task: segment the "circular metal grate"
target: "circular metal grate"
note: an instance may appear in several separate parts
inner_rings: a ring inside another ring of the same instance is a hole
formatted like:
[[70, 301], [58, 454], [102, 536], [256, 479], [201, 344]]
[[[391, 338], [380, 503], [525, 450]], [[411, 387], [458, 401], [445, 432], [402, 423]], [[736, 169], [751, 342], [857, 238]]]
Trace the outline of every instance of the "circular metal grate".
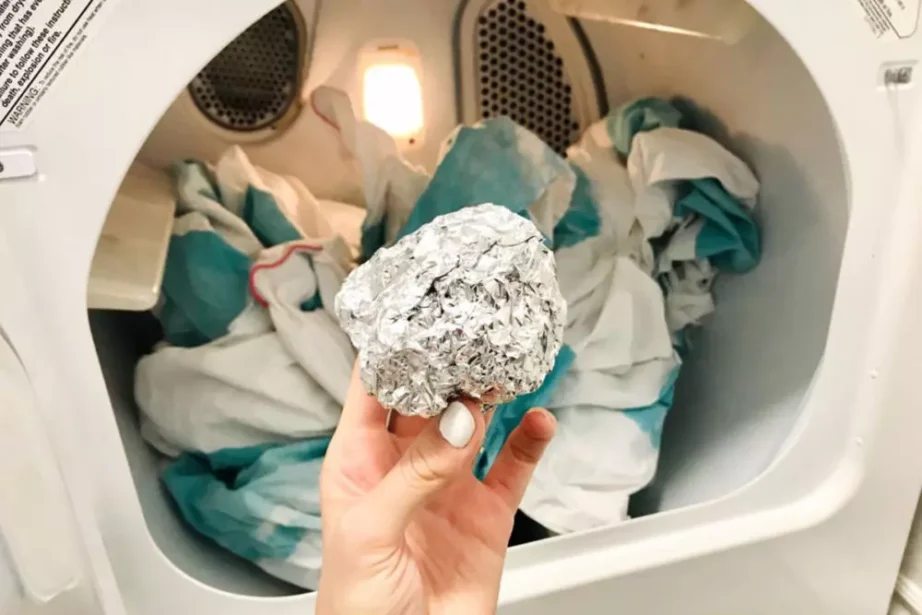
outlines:
[[273, 10], [251, 26], [227, 46], [193, 79], [188, 88], [193, 100], [203, 114], [221, 127], [236, 131], [255, 131], [274, 125], [287, 113], [296, 99], [300, 84], [303, 53], [303, 41], [300, 15], [295, 14], [296, 9], [286, 3]]
[[548, 38], [545, 26], [530, 13], [524, 0], [501, 0], [491, 5], [480, 15], [477, 28], [477, 43], [479, 51], [479, 65], [480, 109], [482, 118], [506, 116], [535, 133], [557, 152], [563, 154], [579, 134], [581, 126], [573, 111], [572, 87], [567, 76], [563, 59], [556, 50], [554, 42]]

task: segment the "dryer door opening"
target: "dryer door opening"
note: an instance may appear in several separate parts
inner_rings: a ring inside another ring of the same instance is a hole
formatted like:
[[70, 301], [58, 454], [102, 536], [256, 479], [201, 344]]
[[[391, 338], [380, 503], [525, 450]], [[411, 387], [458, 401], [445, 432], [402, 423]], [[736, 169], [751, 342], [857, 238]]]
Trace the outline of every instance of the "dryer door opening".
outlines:
[[[354, 109], [361, 109], [360, 60], [354, 51], [384, 37], [413, 42], [423, 59], [421, 75], [427, 142], [404, 153], [412, 162], [434, 171], [441, 141], [460, 118], [470, 123], [506, 115], [535, 133], [561, 154], [609, 110], [637, 97], [656, 96], [675, 100], [688, 116], [688, 123], [728, 148], [753, 168], [762, 186], [757, 213], [765, 236], [764, 260], [750, 275], [723, 275], [714, 291], [718, 311], [693, 333], [692, 345], [666, 422], [655, 479], [630, 500], [630, 517], [636, 519], [724, 497], [754, 480], [769, 466], [794, 428], [823, 350], [848, 214], [845, 182], [835, 128], [823, 98], [795, 52], [767, 22], [757, 17], [735, 44], [590, 21], [570, 22], [541, 0], [436, 4], [414, 14], [407, 1], [399, 19], [374, 10], [358, 16], [349, 2], [325, 3], [317, 14], [311, 4], [282, 5], [241, 36], [200, 73], [171, 106], [140, 152], [136, 164], [155, 170], [192, 158], [216, 165], [231, 144], [239, 144], [252, 164], [299, 181], [321, 200], [365, 206], [356, 163], [309, 97], [315, 85], [333, 86], [352, 96]], [[133, 395], [133, 366], [163, 338], [155, 317], [92, 311], [91, 317], [97, 348], [149, 528], [169, 559], [189, 574], [224, 590], [259, 595], [301, 591], [268, 575], [254, 575], [249, 565], [187, 529], [160, 485], [162, 458], [143, 440]], [[245, 110], [246, 85], [303, 90], [282, 122], [259, 134], [257, 113], [228, 110], [232, 103]], [[299, 37], [307, 37], [291, 64], [293, 72], [248, 63], [284, 58], [286, 47], [261, 47], [289, 39], [296, 50]], [[363, 213], [359, 208], [342, 224], [343, 234], [360, 235]], [[529, 524], [526, 541], [559, 531]]]

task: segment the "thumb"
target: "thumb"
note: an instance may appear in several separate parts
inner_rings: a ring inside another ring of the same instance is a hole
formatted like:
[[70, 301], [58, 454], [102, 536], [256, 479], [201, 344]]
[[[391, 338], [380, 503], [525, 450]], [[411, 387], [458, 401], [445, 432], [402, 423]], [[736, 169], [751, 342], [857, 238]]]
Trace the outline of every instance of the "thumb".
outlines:
[[450, 404], [437, 421], [431, 421], [409, 447], [398, 462], [370, 494], [368, 504], [371, 510], [377, 511], [375, 532], [379, 537], [389, 541], [401, 539], [414, 514], [433, 496], [463, 474], [471, 474], [474, 457], [479, 450], [484, 437], [485, 422], [480, 406], [472, 401], [455, 401]]

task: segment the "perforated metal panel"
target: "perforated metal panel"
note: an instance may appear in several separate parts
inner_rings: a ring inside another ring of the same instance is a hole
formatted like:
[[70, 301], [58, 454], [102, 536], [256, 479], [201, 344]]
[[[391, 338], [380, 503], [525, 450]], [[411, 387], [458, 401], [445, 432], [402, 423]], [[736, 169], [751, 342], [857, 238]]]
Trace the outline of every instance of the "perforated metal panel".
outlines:
[[565, 68], [565, 61], [551, 38], [545, 25], [524, 0], [502, 0], [485, 5], [477, 20], [476, 45], [478, 56], [477, 78], [479, 83], [480, 114], [483, 118], [505, 116], [526, 127], [539, 136], [555, 150], [562, 153], [572, 144], [583, 128], [574, 110], [573, 88]]
[[296, 7], [290, 4], [283, 4], [266, 15], [250, 27], [218, 54], [190, 83], [189, 90], [192, 99], [205, 116], [223, 128], [238, 131], [255, 131], [275, 125], [282, 119], [296, 101], [300, 87], [305, 41], [303, 23]]

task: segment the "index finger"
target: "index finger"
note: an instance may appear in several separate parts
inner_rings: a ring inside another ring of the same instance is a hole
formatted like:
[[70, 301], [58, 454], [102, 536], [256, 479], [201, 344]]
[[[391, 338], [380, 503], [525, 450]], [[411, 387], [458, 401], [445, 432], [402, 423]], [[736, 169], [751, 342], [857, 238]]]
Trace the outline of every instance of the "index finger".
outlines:
[[359, 374], [358, 360], [356, 360], [341, 417], [339, 423], [338, 429], [352, 430], [357, 429], [375, 429], [386, 430], [388, 412], [381, 405], [374, 396], [367, 392]]

